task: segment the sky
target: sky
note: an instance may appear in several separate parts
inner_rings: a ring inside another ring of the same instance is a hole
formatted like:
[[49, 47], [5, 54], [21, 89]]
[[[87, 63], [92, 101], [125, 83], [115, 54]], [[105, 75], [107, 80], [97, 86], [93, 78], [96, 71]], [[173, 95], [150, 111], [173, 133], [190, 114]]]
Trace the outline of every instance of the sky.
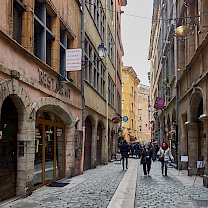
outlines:
[[148, 85], [149, 87], [149, 83], [147, 74], [150, 69], [150, 63], [148, 60], [148, 56], [150, 40], [151, 26], [152, 22], [153, 0], [127, 0], [127, 6], [121, 7], [124, 12], [122, 15], [122, 23], [121, 27], [122, 35], [122, 39], [124, 50], [123, 62], [124, 66], [131, 66], [136, 72], [141, 84]]

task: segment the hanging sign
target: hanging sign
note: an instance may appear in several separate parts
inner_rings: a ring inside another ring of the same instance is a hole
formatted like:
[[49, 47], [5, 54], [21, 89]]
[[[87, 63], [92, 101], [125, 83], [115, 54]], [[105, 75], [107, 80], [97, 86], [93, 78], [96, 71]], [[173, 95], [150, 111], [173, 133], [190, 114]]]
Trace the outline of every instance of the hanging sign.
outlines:
[[158, 109], [162, 109], [164, 105], [165, 99], [163, 98], [157, 97], [154, 105], [154, 108]]
[[66, 52], [66, 71], [74, 71], [81, 70], [81, 63], [82, 53], [82, 49], [67, 49]]

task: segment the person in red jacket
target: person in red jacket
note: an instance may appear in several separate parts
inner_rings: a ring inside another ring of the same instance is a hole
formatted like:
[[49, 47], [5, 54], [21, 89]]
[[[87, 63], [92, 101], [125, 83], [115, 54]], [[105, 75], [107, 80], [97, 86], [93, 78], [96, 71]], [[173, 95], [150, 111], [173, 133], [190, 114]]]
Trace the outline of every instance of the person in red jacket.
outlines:
[[174, 157], [172, 155], [170, 148], [169, 149], [168, 144], [167, 142], [163, 142], [157, 154], [158, 154], [159, 157], [161, 162], [162, 175], [164, 175], [164, 166], [165, 168], [165, 176], [167, 176], [167, 170], [169, 158], [170, 158], [172, 162], [174, 161]]

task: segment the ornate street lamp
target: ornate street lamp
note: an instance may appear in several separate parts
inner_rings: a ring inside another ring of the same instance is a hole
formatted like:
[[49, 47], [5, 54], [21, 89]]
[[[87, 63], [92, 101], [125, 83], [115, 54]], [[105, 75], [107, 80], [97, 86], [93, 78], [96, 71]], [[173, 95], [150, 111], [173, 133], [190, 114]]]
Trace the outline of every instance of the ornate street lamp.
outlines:
[[183, 25], [179, 26], [178, 26], [175, 31], [176, 35], [181, 36], [179, 37], [184, 37], [190, 35], [192, 31], [191, 31], [190, 27]]
[[105, 48], [103, 40], [100, 45], [99, 45], [97, 49], [98, 49], [98, 54], [100, 58], [101, 59], [105, 58], [106, 52], [107, 49]]

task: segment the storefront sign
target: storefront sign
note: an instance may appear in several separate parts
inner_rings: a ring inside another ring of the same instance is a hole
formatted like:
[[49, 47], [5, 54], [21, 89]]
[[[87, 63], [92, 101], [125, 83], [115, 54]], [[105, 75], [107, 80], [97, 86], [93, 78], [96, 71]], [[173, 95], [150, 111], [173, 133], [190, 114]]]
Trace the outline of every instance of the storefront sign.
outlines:
[[70, 98], [70, 89], [66, 86], [64, 86], [52, 77], [51, 76], [51, 75], [45, 72], [39, 68], [38, 70], [39, 72], [39, 83], [54, 92], [59, 92], [59, 94], [61, 94], [65, 95], [65, 96]]

